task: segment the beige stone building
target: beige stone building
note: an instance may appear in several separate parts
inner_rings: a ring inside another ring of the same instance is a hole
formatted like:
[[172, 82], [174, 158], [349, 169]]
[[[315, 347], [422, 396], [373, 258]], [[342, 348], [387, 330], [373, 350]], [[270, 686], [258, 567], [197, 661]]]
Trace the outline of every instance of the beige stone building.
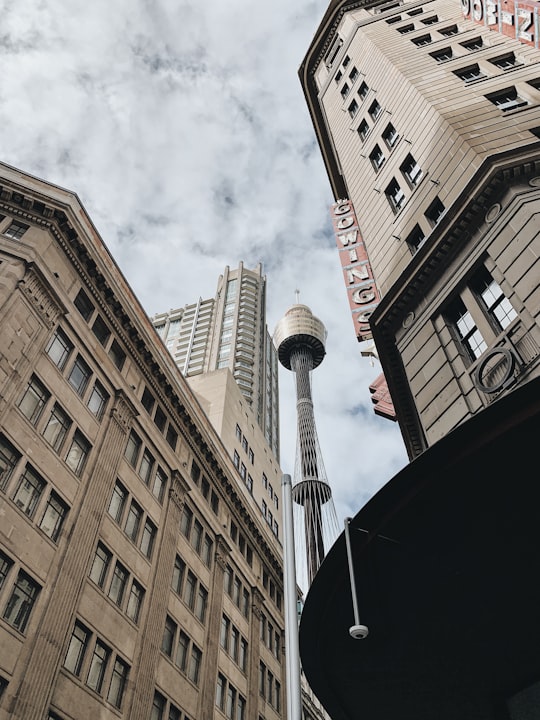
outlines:
[[[125, 718], [147, 720], [190, 720], [214, 718], [276, 720], [284, 715], [283, 612], [280, 541], [247, 490], [233, 459], [205, 412], [206, 399], [193, 393], [119, 270], [76, 195], [1, 164], [0, 169], [0, 701], [0, 718], [73, 720]], [[252, 448], [254, 480], [261, 488], [261, 447], [246, 417], [235, 440], [248, 462]]]
[[[480, 2], [473, 6], [453, 0], [433, 0], [426, 2], [357, 2], [332, 0], [301, 65], [300, 77], [336, 202], [333, 211], [338, 245], [348, 257], [343, 274], [357, 331], [363, 322], [372, 331], [409, 455], [412, 459], [473, 415], [538, 375], [539, 346], [540, 116], [540, 54], [535, 27], [538, 3], [520, 2], [520, 9]], [[359, 248], [367, 250], [368, 262], [359, 263]]]

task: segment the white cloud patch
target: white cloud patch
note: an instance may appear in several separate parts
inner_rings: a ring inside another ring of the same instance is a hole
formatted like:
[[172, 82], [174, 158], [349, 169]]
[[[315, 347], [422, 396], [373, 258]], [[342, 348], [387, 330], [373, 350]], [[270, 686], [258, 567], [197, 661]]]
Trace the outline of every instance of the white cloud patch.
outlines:
[[[149, 315], [212, 295], [225, 264], [235, 268], [241, 259], [250, 268], [262, 261], [268, 280], [268, 319], [270, 330], [295, 300], [294, 289], [328, 327], [327, 357], [313, 375], [316, 422], [326, 468], [339, 516], [356, 512], [369, 496], [407, 462], [397, 425], [373, 415], [368, 386], [380, 371], [359, 356], [329, 221], [330, 189], [297, 76], [298, 68], [328, 0], [306, 0], [300, 8], [284, 0], [254, 6], [247, 0], [210, 0], [206, 3], [171, 0], [106, 0], [4, 1], [0, 34], [2, 81], [0, 85], [0, 160], [76, 192]], [[296, 442], [293, 376], [281, 371], [282, 468], [293, 472]]]

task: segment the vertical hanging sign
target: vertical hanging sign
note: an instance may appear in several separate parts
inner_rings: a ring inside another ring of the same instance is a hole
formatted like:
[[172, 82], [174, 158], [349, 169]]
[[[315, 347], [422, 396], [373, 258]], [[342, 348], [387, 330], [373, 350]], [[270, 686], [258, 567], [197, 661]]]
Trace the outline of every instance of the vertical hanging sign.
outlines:
[[332, 220], [346, 287], [357, 339], [361, 341], [372, 339], [372, 335], [369, 323], [369, 318], [379, 303], [380, 297], [373, 275], [364, 243], [361, 236], [352, 203], [348, 200], [340, 200], [331, 206]]

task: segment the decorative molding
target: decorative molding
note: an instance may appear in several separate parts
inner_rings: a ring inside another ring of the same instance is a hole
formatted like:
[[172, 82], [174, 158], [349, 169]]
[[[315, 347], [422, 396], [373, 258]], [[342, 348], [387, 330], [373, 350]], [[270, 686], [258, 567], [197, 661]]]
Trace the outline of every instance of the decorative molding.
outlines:
[[127, 433], [131, 426], [133, 418], [139, 414], [123, 390], [117, 390], [115, 394], [115, 401], [111, 412], [111, 416], [125, 433]]
[[47, 284], [42, 277], [33, 263], [30, 263], [23, 278], [19, 282], [19, 288], [38, 312], [41, 317], [47, 326], [51, 329], [55, 325], [59, 316], [65, 313], [65, 309], [57, 297], [52, 294]]

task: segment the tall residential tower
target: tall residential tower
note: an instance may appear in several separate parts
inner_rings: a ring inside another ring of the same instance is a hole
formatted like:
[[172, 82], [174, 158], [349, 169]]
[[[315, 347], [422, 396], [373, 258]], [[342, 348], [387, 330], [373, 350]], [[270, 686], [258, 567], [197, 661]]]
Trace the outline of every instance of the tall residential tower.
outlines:
[[251, 409], [275, 457], [279, 459], [278, 365], [276, 353], [266, 326], [266, 277], [262, 275], [262, 268], [260, 264], [253, 270], [248, 270], [241, 262], [235, 271], [227, 267], [219, 279], [216, 294], [213, 299], [199, 300], [182, 308], [159, 314], [151, 319], [174, 358], [183, 375], [189, 379], [228, 367]]

